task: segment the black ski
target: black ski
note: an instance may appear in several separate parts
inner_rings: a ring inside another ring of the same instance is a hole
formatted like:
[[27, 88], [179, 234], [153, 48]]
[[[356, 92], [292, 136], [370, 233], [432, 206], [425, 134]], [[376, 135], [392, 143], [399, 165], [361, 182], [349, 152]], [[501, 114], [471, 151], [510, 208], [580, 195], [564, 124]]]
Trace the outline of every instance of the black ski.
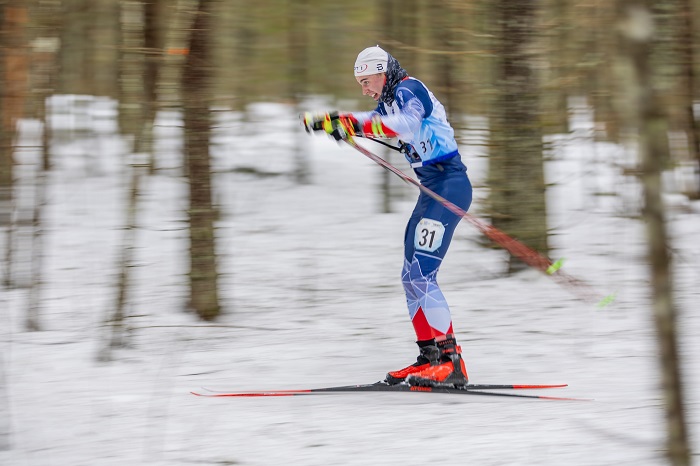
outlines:
[[567, 384], [470, 384], [463, 388], [443, 387], [427, 387], [411, 386], [404, 383], [391, 386], [383, 381], [372, 384], [341, 386], [292, 390], [273, 390], [226, 392], [220, 392], [204, 389], [207, 393], [191, 392], [192, 394], [203, 397], [269, 397], [302, 396], [324, 394], [382, 392], [404, 392], [467, 395], [476, 395], [510, 397], [555, 400], [574, 400], [583, 401], [584, 399], [574, 398], [492, 391], [491, 390], [539, 389], [558, 388], [566, 388]]

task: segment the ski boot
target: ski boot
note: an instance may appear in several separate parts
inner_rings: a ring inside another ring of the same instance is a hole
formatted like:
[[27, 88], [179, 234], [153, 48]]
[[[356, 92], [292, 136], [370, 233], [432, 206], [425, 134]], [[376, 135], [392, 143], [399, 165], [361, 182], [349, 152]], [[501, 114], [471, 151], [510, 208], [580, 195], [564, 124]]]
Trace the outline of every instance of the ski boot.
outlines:
[[417, 341], [420, 353], [415, 363], [399, 370], [387, 373], [385, 380], [389, 385], [395, 385], [404, 382], [407, 376], [424, 370], [428, 368], [432, 365], [438, 362], [439, 351], [434, 340]]
[[464, 362], [461, 357], [461, 347], [457, 345], [453, 333], [442, 337], [435, 338], [438, 351], [438, 357], [436, 363], [429, 366], [419, 371], [415, 371], [407, 375], [406, 381], [409, 385], [416, 386], [443, 387], [454, 387], [459, 388], [468, 385], [468, 378], [466, 368]]

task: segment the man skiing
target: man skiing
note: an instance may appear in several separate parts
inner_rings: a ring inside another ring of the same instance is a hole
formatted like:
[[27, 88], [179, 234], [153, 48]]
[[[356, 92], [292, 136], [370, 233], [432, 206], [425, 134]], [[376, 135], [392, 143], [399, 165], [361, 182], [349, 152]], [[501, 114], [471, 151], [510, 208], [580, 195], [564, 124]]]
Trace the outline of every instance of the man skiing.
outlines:
[[[399, 138], [402, 151], [422, 184], [467, 212], [472, 200], [472, 188], [454, 138], [454, 131], [447, 120], [444, 107], [421, 81], [409, 76], [396, 59], [378, 46], [367, 48], [358, 54], [353, 73], [364, 94], [372, 97], [379, 105], [371, 112], [304, 114], [304, 123], [307, 131], [324, 131], [339, 141], [354, 136], [372, 138]], [[436, 275], [448, 249], [455, 229], [461, 218], [422, 192], [407, 225], [404, 240], [404, 261], [402, 277], [409, 313], [417, 338], [419, 354], [415, 363], [404, 368], [387, 374], [386, 382], [390, 384], [406, 383], [419, 386], [465, 386], [468, 382], [467, 371], [454, 335], [450, 310], [436, 280]]]

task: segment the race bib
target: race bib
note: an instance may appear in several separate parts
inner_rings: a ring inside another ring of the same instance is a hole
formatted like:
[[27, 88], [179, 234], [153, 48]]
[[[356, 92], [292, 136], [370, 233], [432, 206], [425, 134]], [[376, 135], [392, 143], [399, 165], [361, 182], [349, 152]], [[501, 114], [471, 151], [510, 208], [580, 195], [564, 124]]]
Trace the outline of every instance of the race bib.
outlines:
[[444, 226], [441, 222], [429, 219], [423, 218], [418, 224], [415, 231], [414, 244], [415, 249], [431, 252], [436, 251], [441, 246], [445, 230]]

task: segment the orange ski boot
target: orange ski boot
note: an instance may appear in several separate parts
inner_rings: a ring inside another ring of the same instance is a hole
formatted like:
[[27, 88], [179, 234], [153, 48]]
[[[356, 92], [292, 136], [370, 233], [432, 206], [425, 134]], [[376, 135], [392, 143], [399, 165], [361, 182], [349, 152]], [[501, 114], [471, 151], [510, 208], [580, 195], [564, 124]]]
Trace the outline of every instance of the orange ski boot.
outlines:
[[437, 364], [438, 360], [439, 352], [434, 340], [417, 341], [420, 352], [415, 363], [399, 370], [387, 373], [385, 380], [389, 385], [394, 385], [405, 382], [406, 378], [410, 375], [427, 369], [432, 365]]
[[436, 364], [429, 366], [422, 370], [413, 372], [406, 377], [406, 381], [409, 385], [416, 386], [445, 387], [462, 387], [468, 385], [468, 376], [464, 362], [461, 357], [461, 347], [457, 345], [453, 334], [444, 337], [436, 339], [436, 344], [439, 351], [438, 360]]

